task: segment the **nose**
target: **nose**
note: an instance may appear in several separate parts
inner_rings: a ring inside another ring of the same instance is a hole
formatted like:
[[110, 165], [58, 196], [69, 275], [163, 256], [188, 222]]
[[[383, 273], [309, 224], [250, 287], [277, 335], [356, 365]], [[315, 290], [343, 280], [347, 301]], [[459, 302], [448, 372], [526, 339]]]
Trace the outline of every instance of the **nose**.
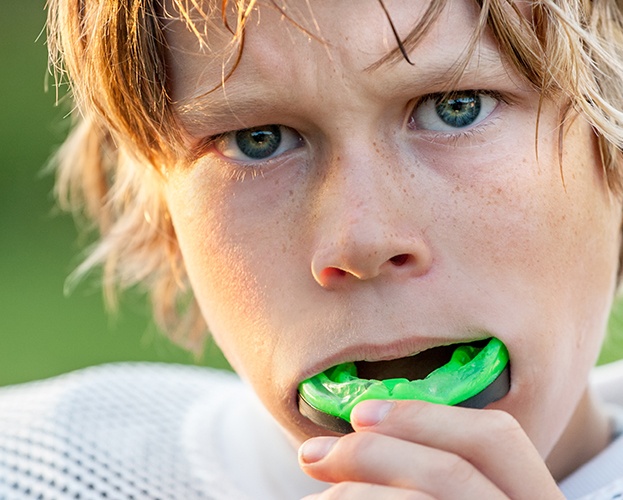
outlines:
[[378, 162], [342, 160], [333, 164], [332, 174], [327, 176], [319, 190], [322, 194], [318, 203], [318, 236], [311, 263], [311, 271], [316, 282], [325, 289], [336, 289], [349, 286], [353, 283], [384, 277], [390, 279], [408, 279], [425, 275], [432, 266], [433, 255], [425, 236], [426, 222], [419, 212], [416, 197], [399, 177], [384, 168], [379, 168]]

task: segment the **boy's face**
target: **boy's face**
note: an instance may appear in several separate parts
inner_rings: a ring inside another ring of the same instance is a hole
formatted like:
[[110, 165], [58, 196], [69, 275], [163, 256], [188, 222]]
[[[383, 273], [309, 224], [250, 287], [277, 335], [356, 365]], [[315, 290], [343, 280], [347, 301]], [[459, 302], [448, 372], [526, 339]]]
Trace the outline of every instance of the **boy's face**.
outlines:
[[[202, 95], [220, 83], [224, 44], [231, 41], [217, 18], [209, 29], [209, 49], [198, 49], [195, 36], [179, 21], [170, 26], [172, 88], [176, 101], [193, 102], [194, 109], [182, 115], [191, 145], [201, 145], [202, 155], [192, 166], [170, 170], [166, 196], [194, 291], [213, 335], [236, 370], [249, 381], [276, 418], [297, 440], [322, 432], [297, 412], [298, 382], [343, 361], [399, 359], [435, 346], [494, 336], [500, 338], [510, 350], [512, 385], [508, 395], [492, 406], [512, 412], [544, 455], [549, 453], [584, 391], [587, 374], [597, 355], [615, 282], [621, 208], [605, 185], [591, 128], [579, 118], [565, 126], [563, 158], [558, 156], [560, 107], [545, 100], [540, 115], [538, 145], [534, 148], [540, 97], [502, 60], [492, 40], [482, 39], [451, 99], [439, 97], [453, 67], [463, 55], [476, 17], [470, 2], [451, 2], [422, 42], [408, 54], [413, 66], [403, 60], [368, 69], [396, 46], [389, 24], [376, 0], [311, 2], [287, 1], [287, 13], [322, 42], [309, 36], [265, 2], [249, 19], [241, 62], [222, 89]], [[421, 17], [427, 2], [393, 1], [386, 5], [403, 39]], [[254, 132], [224, 135], [210, 143], [208, 137], [258, 126]]]

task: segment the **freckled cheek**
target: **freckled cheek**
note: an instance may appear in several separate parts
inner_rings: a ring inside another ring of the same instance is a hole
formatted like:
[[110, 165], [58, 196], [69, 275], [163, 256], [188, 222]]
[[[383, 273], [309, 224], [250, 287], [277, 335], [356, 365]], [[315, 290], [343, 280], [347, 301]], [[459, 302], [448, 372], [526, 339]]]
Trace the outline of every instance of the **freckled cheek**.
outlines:
[[586, 248], [587, 242], [600, 238], [611, 238], [610, 227], [605, 227], [612, 222], [612, 212], [602, 186], [595, 182], [594, 173], [585, 169], [598, 169], [588, 157], [582, 165], [570, 164], [567, 171], [566, 188], [563, 184], [558, 167], [558, 162], [548, 158], [542, 159], [542, 165], [549, 165], [549, 170], [539, 166], [533, 158], [506, 158], [504, 162], [481, 166], [481, 172], [493, 173], [503, 171], [509, 175], [487, 175], [475, 179], [471, 184], [463, 182], [453, 196], [453, 205], [436, 212], [454, 218], [452, 225], [461, 237], [465, 256], [480, 257], [483, 262], [527, 269], [543, 267], [546, 272], [554, 273], [574, 265], [578, 251]]
[[[448, 274], [456, 277], [454, 288], [462, 290], [460, 294], [477, 321], [481, 317], [500, 317], [490, 324], [507, 335], [510, 341], [520, 346], [527, 333], [540, 336], [547, 342], [565, 332], [579, 339], [587, 332], [599, 332], [613, 290], [618, 250], [619, 203], [612, 204], [603, 184], [596, 174], [598, 167], [589, 156], [565, 163], [566, 190], [562, 183], [557, 161], [543, 157], [541, 165], [530, 159], [507, 158], [505, 163], [480, 164], [481, 172], [488, 174], [471, 180], [457, 179], [457, 188], [451, 198], [434, 206], [434, 216], [438, 223], [434, 239], [441, 264], [449, 269]], [[483, 292], [474, 294], [476, 288]]]
[[275, 345], [280, 341], [276, 325], [285, 322], [289, 303], [297, 292], [288, 288], [287, 284], [292, 277], [298, 238], [293, 236], [292, 211], [283, 205], [259, 196], [241, 196], [239, 191], [235, 196], [215, 193], [211, 198], [200, 196], [201, 204], [191, 210], [172, 214], [189, 276], [198, 302], [211, 332], [233, 366], [243, 374], [248, 371], [269, 371]]

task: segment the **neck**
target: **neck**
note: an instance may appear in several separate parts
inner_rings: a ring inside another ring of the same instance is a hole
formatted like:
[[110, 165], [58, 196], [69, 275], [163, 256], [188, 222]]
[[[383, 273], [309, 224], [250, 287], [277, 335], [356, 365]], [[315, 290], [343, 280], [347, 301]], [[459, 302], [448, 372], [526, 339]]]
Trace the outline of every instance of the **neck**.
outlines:
[[548, 457], [546, 462], [554, 478], [558, 481], [563, 479], [600, 452], [610, 443], [612, 432], [612, 425], [606, 413], [600, 406], [589, 389], [586, 389], [570, 421], [561, 437]]

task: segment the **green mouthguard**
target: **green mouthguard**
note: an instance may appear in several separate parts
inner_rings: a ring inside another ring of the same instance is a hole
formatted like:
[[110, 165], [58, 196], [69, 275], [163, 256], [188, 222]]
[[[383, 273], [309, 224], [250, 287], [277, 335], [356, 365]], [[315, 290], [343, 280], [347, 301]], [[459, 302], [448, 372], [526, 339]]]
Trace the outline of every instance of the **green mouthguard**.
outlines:
[[[303, 381], [299, 386], [299, 395], [307, 407], [350, 422], [351, 411], [361, 401], [378, 399], [391, 400], [421, 400], [429, 402], [450, 405], [458, 405], [482, 392], [504, 373], [509, 362], [508, 352], [505, 346], [499, 339], [491, 338], [484, 347], [462, 344], [455, 349], [449, 362], [433, 371], [423, 379], [411, 380], [404, 378], [396, 378], [384, 380], [370, 380], [358, 378], [355, 363], [351, 362], [343, 363]], [[509, 390], [505, 387], [503, 394]], [[508, 379], [504, 384], [508, 387]]]

